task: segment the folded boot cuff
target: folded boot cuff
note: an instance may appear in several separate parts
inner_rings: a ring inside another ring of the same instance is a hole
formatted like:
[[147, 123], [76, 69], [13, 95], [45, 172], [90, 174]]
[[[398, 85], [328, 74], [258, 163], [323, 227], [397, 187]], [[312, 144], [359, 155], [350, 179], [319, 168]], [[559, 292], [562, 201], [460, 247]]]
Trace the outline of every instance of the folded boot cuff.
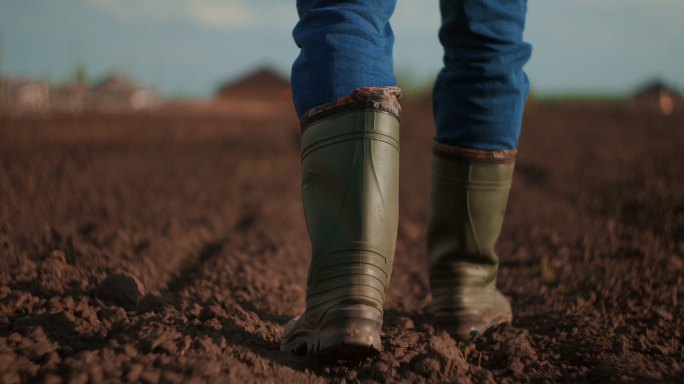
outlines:
[[517, 155], [517, 150], [506, 150], [488, 151], [459, 147], [435, 142], [433, 146], [433, 153], [437, 156], [444, 158], [463, 161], [479, 163], [508, 164], [514, 163]]
[[397, 87], [391, 86], [389, 87], [370, 87], [358, 88], [350, 95], [339, 98], [335, 101], [312, 108], [305, 113], [300, 120], [300, 125], [303, 128], [318, 120], [343, 112], [350, 110], [362, 110], [367, 109], [383, 111], [395, 115], [398, 119], [401, 108], [398, 101], [401, 96], [401, 90]]

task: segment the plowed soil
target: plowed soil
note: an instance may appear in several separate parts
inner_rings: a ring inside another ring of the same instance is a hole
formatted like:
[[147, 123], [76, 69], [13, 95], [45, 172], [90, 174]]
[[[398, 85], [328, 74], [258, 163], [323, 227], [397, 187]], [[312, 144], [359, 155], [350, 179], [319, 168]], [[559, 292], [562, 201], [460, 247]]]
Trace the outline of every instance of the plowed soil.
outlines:
[[289, 104], [282, 102], [251, 108], [186, 110], [175, 108], [149, 115], [97, 115], [0, 118], [0, 383], [197, 382], [485, 382], [683, 382], [684, 367], [684, 113], [668, 116], [618, 106], [540, 104], [528, 108], [511, 199], [498, 251], [501, 258], [499, 286], [513, 304], [514, 324], [497, 327], [472, 343], [458, 343], [432, 325], [425, 308], [430, 299], [426, 269], [425, 237], [433, 124], [428, 102], [405, 103], [402, 119], [401, 214], [394, 271], [387, 300], [382, 355], [361, 360], [333, 361], [299, 357], [278, 351], [284, 322], [303, 310], [309, 248], [299, 196], [299, 127]]

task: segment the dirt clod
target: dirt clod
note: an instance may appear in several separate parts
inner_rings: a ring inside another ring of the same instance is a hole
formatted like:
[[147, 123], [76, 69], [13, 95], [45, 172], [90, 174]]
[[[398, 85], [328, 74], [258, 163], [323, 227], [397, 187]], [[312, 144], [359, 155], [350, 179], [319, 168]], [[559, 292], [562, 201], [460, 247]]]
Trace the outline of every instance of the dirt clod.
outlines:
[[111, 272], [106, 278], [97, 288], [96, 294], [101, 298], [122, 306], [131, 306], [137, 304], [144, 295], [144, 285], [140, 280], [131, 274], [126, 272]]

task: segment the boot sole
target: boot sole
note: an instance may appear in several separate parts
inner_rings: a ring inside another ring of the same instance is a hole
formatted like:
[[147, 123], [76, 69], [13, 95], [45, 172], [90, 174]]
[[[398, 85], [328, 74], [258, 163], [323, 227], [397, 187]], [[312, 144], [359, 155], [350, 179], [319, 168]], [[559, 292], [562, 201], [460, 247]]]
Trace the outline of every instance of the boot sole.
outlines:
[[469, 340], [477, 337], [483, 334], [489, 329], [498, 325], [512, 322], [512, 313], [503, 313], [488, 317], [485, 316], [481, 313], [473, 311], [462, 311], [448, 314], [439, 314], [435, 315], [435, 322], [438, 327], [447, 331], [453, 337], [458, 340], [463, 341]]
[[382, 317], [377, 315], [378, 310], [348, 309], [340, 309], [327, 312], [319, 327], [315, 327], [305, 322], [292, 331], [283, 341], [281, 345], [281, 351], [293, 353], [304, 356], [310, 356], [315, 355], [319, 357], [328, 358], [355, 359], [375, 355], [382, 351], [380, 332], [382, 325]]

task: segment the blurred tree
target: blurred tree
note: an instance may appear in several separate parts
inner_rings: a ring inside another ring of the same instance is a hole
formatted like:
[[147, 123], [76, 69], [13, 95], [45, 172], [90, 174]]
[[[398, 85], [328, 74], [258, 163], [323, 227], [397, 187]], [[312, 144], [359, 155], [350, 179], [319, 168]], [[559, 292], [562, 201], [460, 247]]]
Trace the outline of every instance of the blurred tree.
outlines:
[[74, 70], [73, 79], [76, 83], [81, 84], [87, 84], [88, 82], [88, 78], [86, 66], [82, 63], [81, 62], [76, 65], [76, 66]]

